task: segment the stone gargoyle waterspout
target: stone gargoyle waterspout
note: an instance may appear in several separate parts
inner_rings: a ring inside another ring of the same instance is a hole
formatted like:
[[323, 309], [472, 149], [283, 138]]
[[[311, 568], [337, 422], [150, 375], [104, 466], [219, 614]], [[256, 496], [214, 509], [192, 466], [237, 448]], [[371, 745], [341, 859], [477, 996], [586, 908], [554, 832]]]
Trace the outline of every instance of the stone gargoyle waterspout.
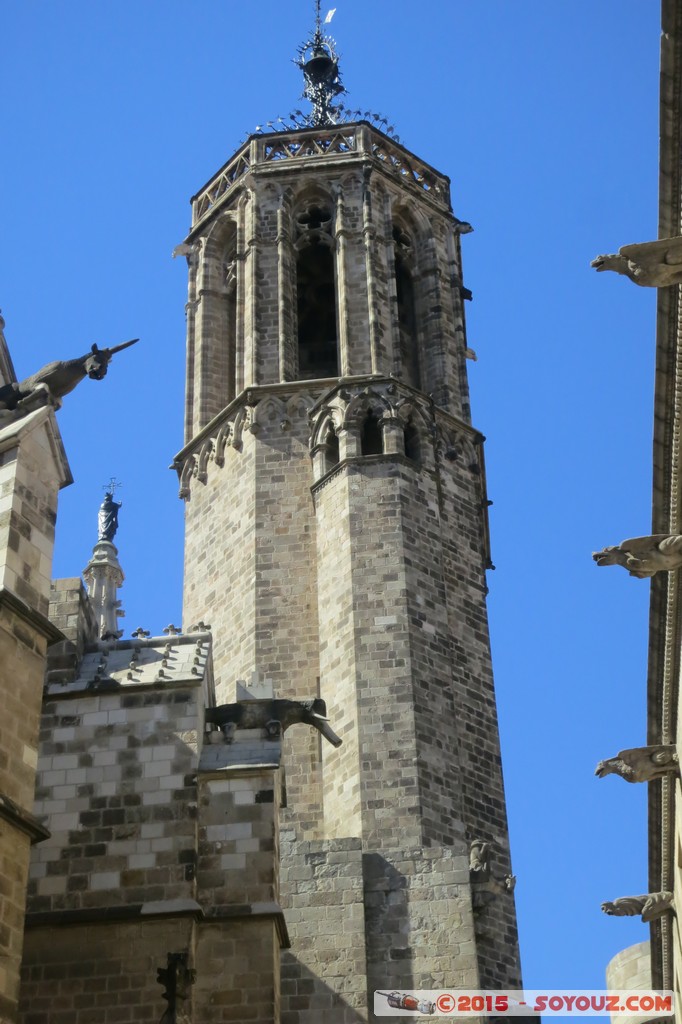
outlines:
[[620, 248], [617, 254], [600, 255], [589, 264], [599, 272], [610, 270], [628, 277], [639, 286], [662, 288], [682, 283], [682, 237], [673, 237], [645, 243], [628, 244]]
[[242, 700], [236, 703], [207, 708], [205, 714], [205, 723], [219, 726], [228, 742], [232, 740], [237, 729], [265, 729], [269, 737], [275, 739], [291, 726], [298, 723], [310, 725], [318, 731], [335, 747], [341, 746], [342, 741], [329, 726], [326, 714], [326, 704], [323, 699], [318, 698], [311, 700], [303, 701], [284, 699]]
[[619, 898], [612, 901], [603, 902], [600, 907], [604, 913], [610, 916], [634, 916], [641, 915], [642, 921], [647, 923], [661, 916], [668, 911], [674, 911], [673, 893], [668, 891]]
[[57, 404], [61, 404], [61, 399], [75, 388], [86, 376], [99, 381], [106, 375], [109, 364], [114, 355], [136, 343], [140, 339], [134, 339], [111, 348], [99, 349], [96, 344], [92, 346], [91, 351], [78, 358], [64, 361], [59, 360], [48, 363], [38, 371], [21, 382], [13, 382], [0, 387], [0, 417], [5, 414], [21, 410], [22, 404], [41, 389], [46, 389]]
[[598, 552], [594, 552], [592, 556], [598, 566], [620, 565], [627, 569], [631, 576], [639, 578], [648, 578], [661, 571], [672, 571], [682, 567], [682, 535], [655, 535], [628, 539], [615, 546], [609, 546]]
[[672, 774], [679, 775], [679, 759], [675, 745], [650, 745], [643, 747], [626, 749], [618, 752], [616, 756], [600, 761], [596, 767], [595, 773], [600, 779], [610, 774], [618, 775], [629, 783], [649, 782]]

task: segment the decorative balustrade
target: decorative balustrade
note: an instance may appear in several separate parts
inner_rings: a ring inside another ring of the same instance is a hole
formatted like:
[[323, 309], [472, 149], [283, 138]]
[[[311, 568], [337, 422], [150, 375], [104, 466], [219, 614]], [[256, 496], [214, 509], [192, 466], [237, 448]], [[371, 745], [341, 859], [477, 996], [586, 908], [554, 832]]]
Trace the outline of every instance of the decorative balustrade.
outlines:
[[386, 171], [418, 192], [428, 194], [437, 204], [450, 209], [449, 179], [435, 171], [381, 133], [364, 123], [357, 123], [279, 133], [269, 133], [252, 137], [201, 191], [192, 199], [193, 227], [220, 202], [246, 174], [257, 167], [282, 161], [303, 161], [332, 157], [339, 159], [361, 155], [379, 161]]

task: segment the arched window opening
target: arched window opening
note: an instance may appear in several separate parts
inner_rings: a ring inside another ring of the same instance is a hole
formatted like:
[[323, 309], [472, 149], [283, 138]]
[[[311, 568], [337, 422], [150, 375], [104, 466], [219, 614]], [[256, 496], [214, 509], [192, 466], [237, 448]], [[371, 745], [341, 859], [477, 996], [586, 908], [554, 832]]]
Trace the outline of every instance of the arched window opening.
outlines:
[[237, 390], [236, 381], [237, 311], [237, 277], [236, 236], [232, 236], [224, 251], [223, 262], [225, 304], [226, 357], [225, 362], [226, 384], [226, 399], [228, 403], [234, 399]]
[[421, 375], [420, 371], [414, 284], [410, 267], [412, 250], [412, 244], [408, 235], [400, 227], [395, 227], [393, 231], [395, 254], [395, 275], [399, 338], [400, 373], [405, 382], [416, 388], [421, 388]]
[[373, 410], [369, 410], [363, 424], [361, 434], [361, 455], [374, 455], [383, 453], [383, 443], [382, 430], [378, 418]]
[[420, 438], [419, 433], [414, 424], [410, 420], [404, 430], [404, 442], [405, 456], [419, 465], [421, 460], [420, 443]]
[[340, 460], [340, 452], [338, 436], [330, 429], [325, 441], [325, 471], [328, 472], [338, 464]]
[[296, 216], [298, 257], [297, 262], [297, 296], [299, 379], [312, 379], [339, 376], [337, 330], [336, 291], [331, 212], [320, 205], [310, 204]]

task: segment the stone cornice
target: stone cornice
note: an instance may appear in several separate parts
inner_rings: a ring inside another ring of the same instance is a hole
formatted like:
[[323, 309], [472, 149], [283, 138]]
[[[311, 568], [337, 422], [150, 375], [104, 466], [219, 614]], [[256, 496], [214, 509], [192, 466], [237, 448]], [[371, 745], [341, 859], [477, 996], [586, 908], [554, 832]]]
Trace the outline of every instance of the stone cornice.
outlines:
[[287, 381], [270, 384], [254, 385], [245, 389], [204, 426], [176, 455], [170, 468], [177, 470], [187, 457], [198, 452], [204, 442], [216, 434], [223, 423], [244, 406], [254, 406], [263, 398], [269, 395], [281, 395], [292, 396], [298, 393], [320, 393], [311, 413], [337, 388], [346, 385], [357, 385], [377, 383], [394, 383], [406, 392], [410, 392], [417, 398], [432, 404], [433, 411], [436, 418], [469, 435], [473, 443], [478, 444], [485, 441], [485, 436], [470, 424], [454, 416], [441, 407], [433, 404], [429, 396], [395, 378], [374, 374], [356, 376], [296, 381]]
[[41, 613], [32, 608], [10, 590], [5, 587], [0, 587], [0, 607], [4, 606], [30, 626], [46, 639], [49, 645], [57, 643], [66, 639], [63, 633], [55, 627], [51, 621]]
[[57, 927], [105, 925], [157, 920], [167, 918], [192, 918], [201, 924], [221, 923], [231, 920], [243, 922], [250, 921], [272, 920], [276, 926], [281, 948], [291, 948], [284, 912], [278, 903], [254, 903], [223, 906], [208, 913], [194, 900], [189, 899], [89, 908], [27, 913], [25, 920], [26, 929], [46, 927], [51, 929]]

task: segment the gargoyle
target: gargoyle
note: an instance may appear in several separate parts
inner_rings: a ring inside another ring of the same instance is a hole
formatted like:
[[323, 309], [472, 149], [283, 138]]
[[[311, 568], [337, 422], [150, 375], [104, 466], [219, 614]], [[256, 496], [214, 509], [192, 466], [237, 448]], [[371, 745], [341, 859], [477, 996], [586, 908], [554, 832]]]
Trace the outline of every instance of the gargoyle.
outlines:
[[232, 739], [236, 729], [249, 729], [264, 728], [272, 739], [276, 738], [292, 725], [300, 723], [311, 725], [336, 747], [341, 745], [342, 741], [333, 731], [328, 724], [325, 701], [320, 698], [306, 701], [300, 701], [285, 699], [244, 700], [235, 703], [206, 708], [205, 720], [209, 724], [219, 725], [229, 743]]
[[64, 396], [72, 391], [86, 376], [96, 380], [102, 380], [107, 372], [108, 365], [114, 354], [135, 344], [139, 339], [135, 339], [111, 348], [100, 349], [94, 344], [90, 352], [79, 358], [66, 361], [56, 361], [48, 363], [37, 372], [19, 383], [11, 383], [0, 387], [0, 412], [15, 410], [42, 385], [46, 387], [52, 397], [59, 403]]
[[660, 917], [668, 911], [674, 911], [673, 893], [668, 891], [657, 892], [636, 896], [619, 898], [611, 902], [604, 902], [601, 906], [602, 911], [610, 916], [634, 916], [641, 915], [643, 923], [647, 923]]
[[639, 748], [633, 748], [621, 751], [616, 756], [599, 762], [594, 773], [601, 779], [609, 774], [618, 774], [629, 783], [648, 782], [672, 773], [679, 774], [679, 760], [675, 745], [652, 745]]
[[627, 569], [630, 575], [639, 578], [648, 578], [661, 571], [673, 571], [682, 566], [682, 536], [661, 534], [628, 539], [616, 546], [605, 547], [602, 551], [593, 553], [592, 557], [599, 566], [612, 565], [620, 565]]
[[167, 1001], [168, 1006], [161, 1018], [160, 1024], [189, 1024], [189, 1018], [184, 1009], [185, 1004], [190, 994], [190, 988], [196, 981], [196, 971], [187, 966], [188, 954], [184, 953], [168, 953], [167, 958], [167, 967], [157, 969], [157, 982], [164, 987], [162, 998]]
[[474, 875], [480, 878], [489, 876], [490, 868], [490, 843], [479, 839], [475, 839], [470, 843], [469, 866], [470, 872]]
[[617, 254], [600, 255], [589, 264], [599, 272], [611, 270], [628, 277], [638, 285], [659, 288], [671, 286], [682, 282], [682, 237], [673, 237], [645, 243], [632, 244], [621, 247]]

